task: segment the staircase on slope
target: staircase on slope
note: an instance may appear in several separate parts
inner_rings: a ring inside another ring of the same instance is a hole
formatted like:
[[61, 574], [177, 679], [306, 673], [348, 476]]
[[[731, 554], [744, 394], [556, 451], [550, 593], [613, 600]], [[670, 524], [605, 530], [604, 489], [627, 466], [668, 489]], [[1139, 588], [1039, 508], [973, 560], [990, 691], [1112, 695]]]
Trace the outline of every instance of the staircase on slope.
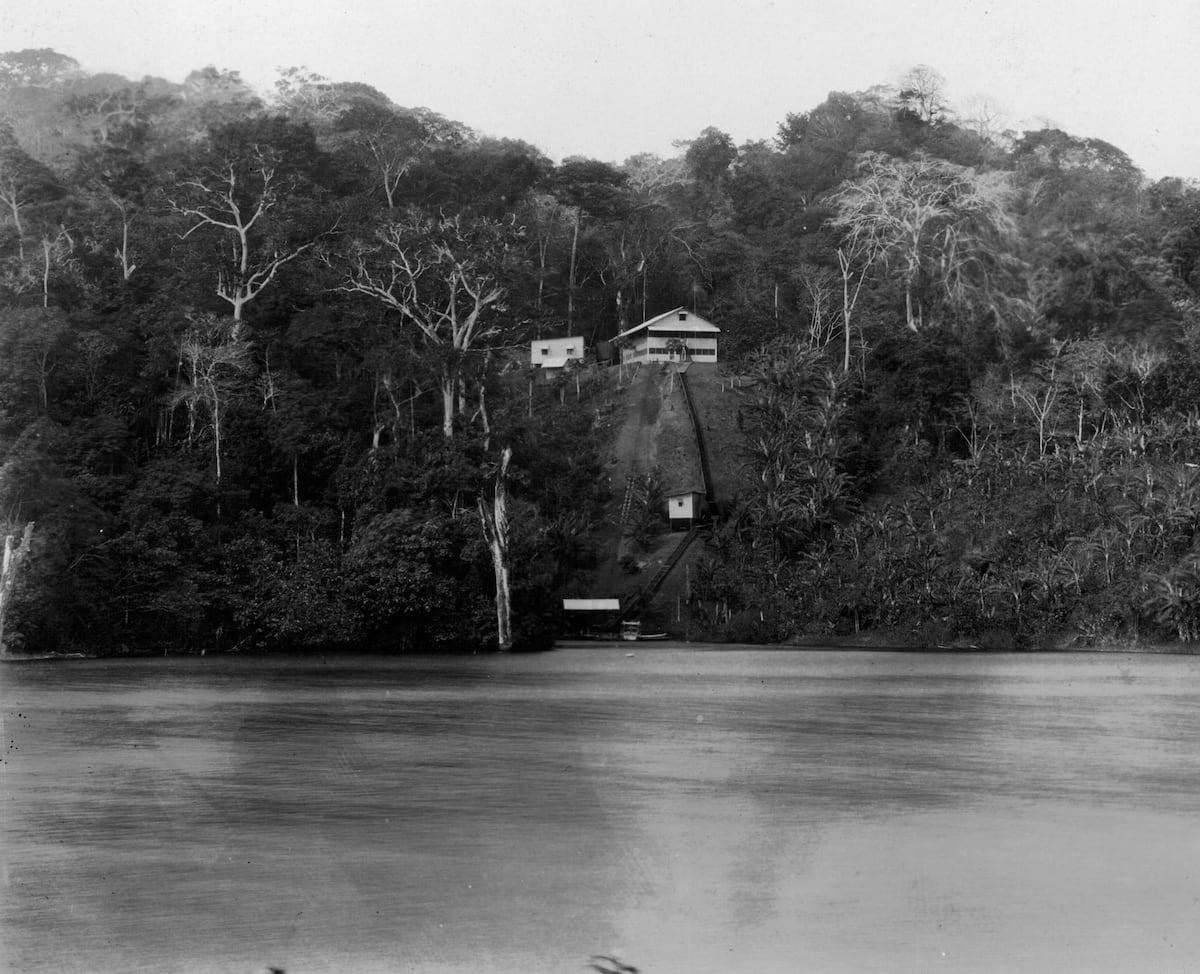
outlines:
[[628, 605], [623, 608], [621, 615], [622, 620], [629, 618], [646, 606], [651, 601], [682, 556], [701, 531], [701, 527], [693, 527], [685, 535], [646, 585], [641, 588]]
[[631, 510], [635, 495], [636, 473], [631, 473], [626, 480], [626, 487], [620, 515], [619, 523], [624, 524], [628, 524]]

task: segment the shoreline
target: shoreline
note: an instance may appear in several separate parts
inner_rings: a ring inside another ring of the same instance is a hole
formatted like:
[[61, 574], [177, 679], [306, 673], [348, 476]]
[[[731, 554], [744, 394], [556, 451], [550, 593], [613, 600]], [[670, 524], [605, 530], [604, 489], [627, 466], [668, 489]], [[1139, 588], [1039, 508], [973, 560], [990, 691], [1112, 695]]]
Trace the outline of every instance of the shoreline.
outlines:
[[1194, 645], [1174, 643], [1106, 643], [1090, 646], [1068, 644], [1035, 648], [1005, 647], [983, 647], [972, 644], [932, 645], [905, 641], [832, 638], [816, 638], [784, 643], [734, 643], [678, 640], [640, 641], [626, 641], [618, 639], [559, 639], [552, 648], [568, 650], [593, 648], [686, 649], [698, 651], [765, 650], [784, 652], [879, 652], [946, 655], [1056, 655], [1073, 653], [1095, 655], [1200, 655], [1200, 644]]
[[226, 656], [310, 656], [332, 659], [347, 657], [504, 655], [535, 655], [559, 650], [606, 649], [631, 651], [657, 649], [704, 651], [750, 651], [803, 652], [807, 651], [878, 652], [950, 655], [1029, 655], [1077, 653], [1099, 655], [1200, 655], [1200, 644], [1169, 642], [1111, 641], [1090, 645], [1081, 645], [1071, 640], [1036, 648], [1009, 646], [984, 646], [963, 641], [931, 645], [893, 633], [804, 636], [785, 643], [755, 643], [676, 639], [630, 641], [614, 636], [607, 638], [562, 637], [544, 649], [501, 653], [492, 647], [472, 652], [391, 653], [377, 650], [359, 649], [320, 650], [302, 649], [279, 652], [246, 653], [196, 652], [184, 651], [166, 654], [157, 652], [110, 654], [76, 652], [0, 654], [0, 663], [87, 660], [174, 658], [198, 659], [208, 655], [218, 658]]

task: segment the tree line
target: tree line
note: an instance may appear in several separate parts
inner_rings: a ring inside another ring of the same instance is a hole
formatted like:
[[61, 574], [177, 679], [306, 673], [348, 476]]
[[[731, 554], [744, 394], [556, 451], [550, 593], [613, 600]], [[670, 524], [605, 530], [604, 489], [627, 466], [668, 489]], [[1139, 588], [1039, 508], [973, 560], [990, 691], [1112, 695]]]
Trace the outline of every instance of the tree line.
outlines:
[[114, 652], [301, 647], [457, 648], [490, 645], [511, 618], [510, 643], [536, 647], [554, 636], [558, 596], [585, 588], [610, 498], [604, 471], [612, 389], [601, 370], [586, 371], [569, 397], [551, 384], [527, 382], [529, 339], [582, 333], [590, 346], [665, 308], [687, 305], [722, 325], [724, 367], [747, 375], [744, 462], [755, 483], [728, 506], [691, 595], [693, 616], [709, 635], [785, 640], [808, 628], [903, 626], [1015, 641], [1063, 631], [1118, 633], [1152, 624], [1187, 639], [1198, 629], [1190, 508], [1200, 254], [1200, 188], [1181, 178], [1150, 182], [1116, 146], [1052, 129], [1010, 133], [987, 103], [955, 112], [929, 67], [867, 92], [839, 93], [782, 121], [774, 139], [743, 144], [710, 127], [668, 157], [551, 160], [523, 141], [488, 137], [425, 108], [402, 107], [371, 87], [288, 68], [269, 94], [253, 91], [235, 71], [202, 68], [180, 83], [83, 72], [71, 58], [46, 50], [0, 54], [0, 533], [14, 538], [0, 589], [0, 636], [13, 648]]

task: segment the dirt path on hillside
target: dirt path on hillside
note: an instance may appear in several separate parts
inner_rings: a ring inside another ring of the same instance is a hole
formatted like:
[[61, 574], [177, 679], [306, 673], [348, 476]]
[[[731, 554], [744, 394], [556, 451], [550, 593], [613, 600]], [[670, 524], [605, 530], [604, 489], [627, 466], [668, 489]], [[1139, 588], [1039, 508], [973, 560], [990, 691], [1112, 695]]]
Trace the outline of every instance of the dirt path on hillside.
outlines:
[[[605, 466], [611, 492], [607, 521], [592, 537], [598, 557], [584, 589], [574, 594], [600, 598], [624, 598], [642, 590], [687, 533], [664, 530], [646, 550], [634, 547], [620, 518], [629, 478], [658, 469], [667, 491], [699, 489], [702, 484], [695, 434], [679, 380], [669, 381], [660, 364], [642, 365], [631, 375], [626, 369], [622, 391], [616, 392], [617, 375], [612, 375], [613, 419]], [[714, 365], [692, 365], [688, 372], [688, 384], [705, 436], [716, 500], [726, 503], [744, 488], [747, 471], [743, 456], [739, 395], [734, 392], [729, 378]], [[645, 613], [659, 624], [673, 622], [695, 564], [705, 556], [704, 544], [694, 541]], [[637, 561], [639, 570], [632, 573], [621, 568], [621, 558], [627, 553]]]
[[636, 582], [620, 569], [619, 563], [625, 526], [619, 520], [629, 477], [652, 470], [656, 463], [657, 443], [655, 428], [661, 403], [658, 393], [658, 368], [640, 365], [637, 373], [621, 394], [625, 399], [624, 419], [613, 440], [609, 467], [612, 495], [611, 506], [612, 520], [596, 539], [599, 547], [599, 559], [595, 572], [595, 596], [615, 596], [636, 587]]
[[613, 453], [616, 460], [613, 477], [614, 485], [620, 484], [623, 489], [627, 477], [652, 470], [656, 463], [657, 439], [653, 434], [661, 403], [657, 388], [658, 368], [642, 365], [625, 394], [630, 398], [625, 420], [614, 444]]

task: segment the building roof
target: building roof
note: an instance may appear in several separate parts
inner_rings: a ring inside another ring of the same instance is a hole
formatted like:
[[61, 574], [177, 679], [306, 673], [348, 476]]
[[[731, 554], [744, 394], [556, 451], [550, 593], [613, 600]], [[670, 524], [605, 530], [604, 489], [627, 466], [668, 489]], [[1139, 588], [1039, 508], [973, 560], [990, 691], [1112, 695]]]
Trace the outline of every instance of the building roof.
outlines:
[[[683, 330], [704, 333], [718, 334], [722, 330], [706, 320], [682, 307], [678, 307], [669, 311], [649, 319], [635, 326], [616, 336], [617, 341], [629, 338], [644, 329], [672, 327], [672, 330]], [[687, 315], [686, 321], [679, 321], [678, 316], [681, 311]]]
[[616, 598], [563, 598], [563, 608], [567, 611], [620, 611], [620, 600]]
[[531, 343], [531, 347], [561, 345], [577, 343], [581, 349], [585, 346], [585, 340], [583, 335], [572, 336], [538, 339], [534, 339]]

